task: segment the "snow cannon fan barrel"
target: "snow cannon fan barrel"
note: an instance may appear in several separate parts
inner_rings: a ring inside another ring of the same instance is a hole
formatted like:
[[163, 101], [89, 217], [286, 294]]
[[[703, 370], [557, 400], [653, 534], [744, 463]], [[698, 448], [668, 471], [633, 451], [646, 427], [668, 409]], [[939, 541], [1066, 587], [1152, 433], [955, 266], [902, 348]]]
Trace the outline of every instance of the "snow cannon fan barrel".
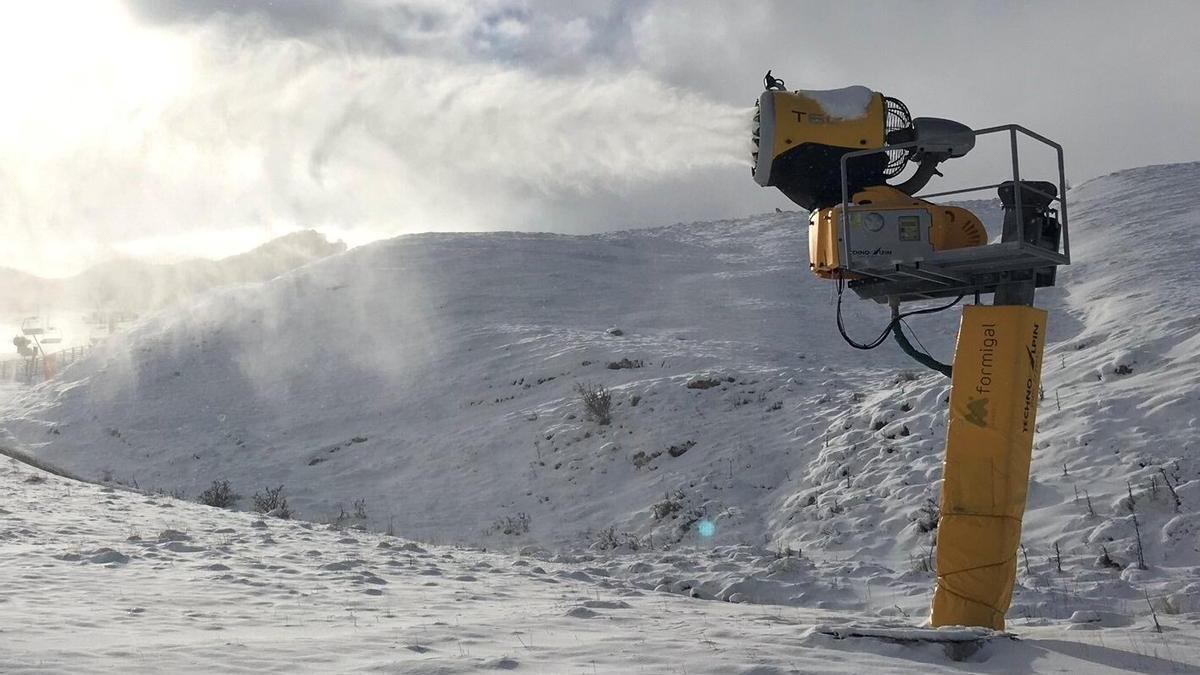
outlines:
[[[752, 173], [757, 183], [765, 187], [775, 187], [800, 206], [809, 210], [826, 207], [841, 202], [840, 162], [843, 155], [854, 150], [883, 147], [885, 140], [886, 103], [883, 96], [864, 87], [857, 86], [827, 91], [787, 91], [769, 88], [763, 92], [758, 101], [752, 138], [754, 145]], [[889, 157], [880, 153], [850, 165], [848, 178], [852, 194], [865, 187], [883, 184], [888, 174]]]
[[974, 131], [959, 122], [937, 118], [912, 118], [905, 103], [859, 85], [831, 90], [785, 91], [783, 81], [766, 74], [766, 89], [757, 100], [752, 130], [752, 176], [763, 187], [775, 187], [805, 210], [824, 209], [843, 202], [841, 162], [848, 153], [866, 150], [882, 150], [853, 158], [847, 163], [846, 194], [853, 195], [868, 187], [887, 185], [887, 181], [900, 175], [911, 160], [920, 164], [911, 178], [891, 186], [909, 196], [922, 189], [935, 174], [938, 163], [967, 154], [975, 145]]

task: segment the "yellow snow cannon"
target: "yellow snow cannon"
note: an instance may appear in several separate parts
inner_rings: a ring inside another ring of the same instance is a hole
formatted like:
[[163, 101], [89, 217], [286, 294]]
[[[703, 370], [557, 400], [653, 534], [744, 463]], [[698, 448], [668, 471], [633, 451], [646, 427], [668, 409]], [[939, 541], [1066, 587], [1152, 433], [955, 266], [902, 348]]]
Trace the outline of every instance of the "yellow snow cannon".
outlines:
[[[1054, 285], [1056, 265], [1069, 264], [1062, 148], [1052, 141], [1015, 124], [976, 130], [953, 120], [929, 117], [913, 118], [904, 102], [860, 85], [829, 90], [790, 90], [768, 71], [754, 114], [752, 174], [759, 185], [775, 188], [809, 213], [810, 270], [819, 277], [838, 280], [862, 297], [886, 304], [980, 293], [998, 293], [1003, 298], [1021, 286], [1027, 305], [1033, 288]], [[984, 186], [921, 195], [945, 161], [965, 156], [975, 148], [977, 136], [1005, 133], [1011, 137], [1013, 179]], [[960, 206], [935, 203], [932, 198], [996, 188], [1005, 212], [1003, 242], [989, 245], [987, 231], [977, 215]], [[1059, 182], [1020, 180], [1016, 141], [1019, 134], [1049, 146], [1059, 153]]]
[[[930, 618], [932, 626], [970, 625], [1002, 630], [1011, 598], [1027, 490], [1047, 322], [1046, 312], [1032, 306], [1036, 288], [1055, 285], [1057, 265], [1070, 264], [1062, 146], [1017, 124], [974, 130], [948, 119], [912, 118], [902, 102], [863, 87], [818, 91], [790, 91], [768, 71], [754, 120], [753, 177], [763, 187], [775, 187], [809, 214], [810, 268], [815, 275], [837, 282], [837, 328], [847, 343], [860, 350], [875, 349], [891, 335], [903, 351], [922, 364], [953, 378], [937, 541], [937, 582]], [[965, 155], [975, 147], [976, 137], [989, 134], [1008, 135], [1012, 179], [986, 185], [921, 195], [942, 162]], [[948, 310], [971, 294], [976, 304], [964, 308], [953, 367], [912, 346], [902, 328], [905, 317]], [[891, 320], [877, 338], [862, 343], [851, 338], [842, 322], [843, 287], [891, 307]], [[999, 243], [990, 243], [981, 220], [964, 207], [935, 204], [931, 198], [996, 189], [1005, 214]], [[1058, 183], [1020, 179], [1019, 137], [1043, 144], [1058, 154]], [[949, 303], [901, 313], [901, 303], [951, 297]], [[981, 294], [993, 294], [993, 306], [981, 305]], [[900, 178], [910, 161], [917, 166], [904, 180]]]

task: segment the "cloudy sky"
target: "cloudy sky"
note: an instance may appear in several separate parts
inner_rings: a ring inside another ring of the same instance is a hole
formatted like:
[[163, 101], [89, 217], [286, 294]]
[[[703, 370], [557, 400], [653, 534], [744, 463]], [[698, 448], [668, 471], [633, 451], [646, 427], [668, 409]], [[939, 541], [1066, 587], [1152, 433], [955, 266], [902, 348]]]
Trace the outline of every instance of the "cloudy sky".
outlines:
[[162, 260], [231, 254], [294, 229], [313, 227], [353, 243], [415, 231], [512, 229], [581, 232], [747, 215], [791, 204], [754, 183], [748, 173], [747, 115], [769, 67], [793, 88], [822, 89], [860, 83], [900, 98], [918, 115], [951, 117], [976, 127], [1017, 121], [1060, 141], [1067, 147], [1069, 178], [1074, 182], [1136, 165], [1200, 160], [1199, 2], [726, 2], [695, 0], [478, 0], [42, 0], [0, 4], [0, 265], [59, 276], [112, 256], [133, 255]]

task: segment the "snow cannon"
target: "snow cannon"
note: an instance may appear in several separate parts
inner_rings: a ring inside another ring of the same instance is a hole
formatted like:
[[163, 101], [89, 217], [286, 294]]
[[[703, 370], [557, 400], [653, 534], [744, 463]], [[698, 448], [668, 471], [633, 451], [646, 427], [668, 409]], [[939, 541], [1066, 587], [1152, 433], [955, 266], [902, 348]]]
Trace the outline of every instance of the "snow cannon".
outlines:
[[[816, 276], [836, 281], [836, 323], [843, 340], [858, 350], [877, 349], [890, 335], [904, 352], [923, 365], [952, 378], [937, 543], [937, 581], [930, 616], [932, 626], [967, 625], [1002, 630], [1012, 594], [1033, 442], [1047, 315], [1033, 305], [1036, 288], [1055, 285], [1057, 265], [1070, 264], [1063, 148], [1058, 143], [1014, 124], [974, 130], [958, 122], [936, 118], [912, 118], [904, 103], [862, 86], [823, 91], [790, 91], [768, 71], [754, 120], [753, 177], [763, 187], [774, 187], [809, 212], [810, 269]], [[977, 137], [989, 134], [1007, 135], [1011, 177], [980, 186], [922, 194], [943, 163], [975, 150]], [[976, 302], [963, 310], [954, 365], [943, 363], [913, 345], [903, 331], [905, 317], [949, 310], [970, 294]], [[850, 336], [842, 322], [842, 297], [847, 286], [862, 298], [888, 304], [892, 318], [877, 337], [860, 343]], [[980, 219], [965, 208], [934, 203], [931, 198], [995, 189], [1005, 214], [999, 243], [991, 243]], [[1050, 147], [1057, 154], [1058, 182], [1021, 180], [1018, 137]], [[951, 301], [901, 313], [901, 303], [951, 297]], [[993, 294], [993, 305], [981, 305], [982, 294]], [[911, 162], [916, 167], [902, 179]]]
[[[1054, 285], [1054, 266], [1069, 263], [1061, 146], [1015, 124], [976, 130], [953, 120], [929, 117], [913, 118], [904, 102], [860, 85], [831, 90], [786, 90], [784, 82], [768, 73], [756, 108], [752, 133], [752, 174], [759, 185], [775, 188], [809, 212], [810, 270], [818, 277], [837, 280], [862, 297], [884, 303], [1007, 291], [1003, 287], [1032, 281], [1035, 288]], [[1011, 135], [1013, 177], [984, 186], [920, 195], [934, 178], [942, 176], [939, 165], [972, 152], [980, 135], [1007, 132]], [[1006, 213], [1005, 220], [1019, 223], [1001, 245], [988, 245], [988, 233], [977, 215], [962, 207], [933, 203], [930, 198], [997, 188]], [[1058, 151], [1060, 182], [1020, 181], [1016, 139], [1018, 132]]]
[[[865, 188], [881, 186], [902, 173], [910, 161], [917, 161], [920, 167], [912, 177], [891, 187], [907, 196], [923, 188], [934, 175], [940, 162], [967, 154], [976, 144], [972, 129], [954, 121], [935, 118], [912, 118], [904, 103], [860, 85], [840, 89], [786, 91], [783, 81], [766, 74], [764, 91], [757, 102], [751, 139], [756, 149], [752, 154], [752, 175], [761, 186], [777, 188], [805, 210], [820, 210], [844, 202], [844, 191], [854, 196]], [[847, 165], [843, 181], [842, 160], [849, 153], [864, 150], [878, 150]], [[909, 147], [894, 147], [908, 142]]]

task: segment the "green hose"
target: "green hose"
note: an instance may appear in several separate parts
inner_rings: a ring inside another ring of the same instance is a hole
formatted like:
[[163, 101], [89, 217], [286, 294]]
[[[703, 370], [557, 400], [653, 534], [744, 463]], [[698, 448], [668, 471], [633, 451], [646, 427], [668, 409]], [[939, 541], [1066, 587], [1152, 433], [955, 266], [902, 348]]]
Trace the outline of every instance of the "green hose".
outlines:
[[892, 325], [892, 334], [896, 342], [905, 353], [918, 362], [931, 369], [939, 372], [948, 377], [952, 377], [952, 365], [941, 363], [929, 355], [916, 349], [903, 332], [901, 323], [898, 319], [894, 319]]

